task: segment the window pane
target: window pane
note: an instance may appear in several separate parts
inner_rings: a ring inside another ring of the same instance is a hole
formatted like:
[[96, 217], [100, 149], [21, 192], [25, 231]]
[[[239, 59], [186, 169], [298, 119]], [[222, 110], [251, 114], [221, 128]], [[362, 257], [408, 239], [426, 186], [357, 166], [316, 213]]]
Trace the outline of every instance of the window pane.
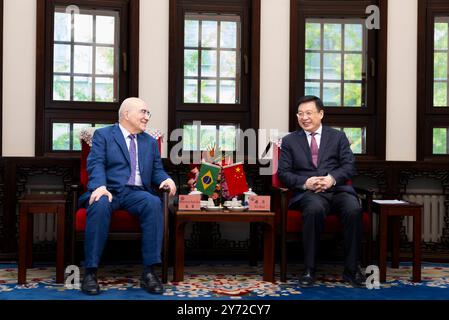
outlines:
[[344, 79], [347, 80], [362, 80], [362, 55], [360, 54], [345, 54], [344, 57], [345, 61], [344, 62]]
[[321, 96], [320, 89], [320, 83], [318, 82], [305, 82], [305, 95], [310, 95]]
[[341, 50], [341, 24], [333, 24], [325, 23], [324, 26], [324, 42], [323, 46], [324, 50]]
[[87, 74], [87, 73], [91, 74], [92, 72], [92, 46], [87, 46], [75, 45], [74, 48], [74, 72], [77, 73]]
[[93, 127], [97, 128], [101, 128], [112, 125], [110, 124], [95, 124], [95, 126]]
[[53, 123], [52, 138], [52, 149], [55, 150], [70, 150], [70, 124], [68, 123]]
[[195, 20], [185, 20], [184, 37], [184, 46], [187, 47], [198, 47], [198, 43], [199, 25], [199, 21]]
[[90, 77], [74, 77], [74, 89], [73, 87], [74, 93], [73, 100], [76, 101], [91, 101], [92, 99], [92, 78]]
[[67, 13], [59, 12], [55, 12], [54, 21], [54, 40], [57, 41], [70, 41], [71, 39], [71, 15]]
[[237, 103], [235, 95], [236, 91], [235, 86], [235, 81], [229, 80], [221, 80], [220, 83], [220, 103], [233, 103], [231, 104]]
[[105, 77], [97, 77], [95, 80], [95, 101], [106, 102], [114, 102], [118, 99], [114, 96], [114, 83], [113, 78]]
[[201, 75], [204, 77], [217, 77], [217, 54], [216, 50], [204, 50], [202, 51], [201, 64]]
[[220, 125], [219, 128], [219, 148], [223, 151], [235, 151], [236, 147], [236, 127], [233, 125]]
[[352, 150], [354, 154], [362, 154], [367, 152], [363, 148], [365, 144], [363, 142], [365, 138], [365, 128], [351, 128], [347, 127], [343, 129], [350, 143], [351, 150]]
[[54, 76], [53, 79], [53, 100], [70, 100], [70, 77], [68, 76]]
[[80, 14], [75, 14], [74, 21], [74, 38], [75, 42], [92, 42], [93, 21], [93, 17], [92, 15]]
[[217, 47], [217, 22], [215, 21], [202, 21], [202, 39], [201, 43], [202, 47]]
[[55, 44], [54, 47], [54, 72], [65, 72], [69, 73], [70, 71], [71, 53], [71, 49], [70, 45]]
[[198, 76], [198, 50], [184, 50], [184, 76]]
[[323, 83], [323, 98], [324, 96], [323, 102], [325, 106], [341, 106], [341, 100], [340, 83]]
[[433, 154], [448, 154], [448, 128], [433, 128]]
[[434, 107], [445, 107], [448, 105], [447, 102], [447, 83], [445, 82], [434, 82]]
[[[239, 31], [240, 25], [239, 16], [226, 14], [214, 14], [189, 13], [185, 14], [184, 29], [184, 103], [238, 103], [240, 91], [240, 64]], [[198, 41], [199, 37], [201, 42], [199, 50], [190, 49], [198, 47]]]
[[[96, 15], [101, 11], [93, 10], [83, 10], [83, 14], [73, 14], [74, 20], [73, 30], [75, 39], [68, 38], [69, 44], [54, 43], [54, 51], [53, 72], [68, 73], [69, 75], [65, 78], [60, 75], [54, 75], [54, 100], [92, 101], [113, 102], [117, 100], [118, 92], [118, 77], [117, 70], [119, 54], [119, 47], [114, 45], [118, 37], [116, 33], [119, 22], [118, 12], [112, 11], [106, 13], [102, 10], [100, 15]], [[68, 37], [58, 34], [61, 32], [55, 29], [55, 37], [61, 38]], [[58, 28], [65, 16], [58, 16], [61, 21], [55, 24], [55, 28]], [[93, 35], [93, 24], [95, 20], [95, 39]], [[108, 75], [101, 78], [94, 75]], [[92, 44], [80, 44], [80, 42], [87, 42]], [[70, 87], [70, 80], [74, 82]], [[73, 57], [70, 56], [73, 49]], [[71, 62], [73, 58], [73, 67]]]
[[340, 54], [336, 54], [324, 53], [323, 68], [323, 79], [330, 80], [340, 80], [341, 78], [341, 56]]
[[447, 78], [448, 69], [447, 58], [447, 53], [434, 53], [434, 80], [446, 80]]
[[345, 47], [345, 51], [362, 51], [363, 47], [363, 42], [362, 25], [360, 24], [346, 24], [344, 25], [345, 29], [345, 41], [344, 39]]
[[235, 51], [221, 51], [220, 56], [220, 77], [230, 77], [235, 78], [236, 76], [236, 55]]
[[80, 139], [79, 134], [80, 136], [80, 131], [84, 128], [92, 127], [92, 125], [88, 123], [82, 123], [84, 124], [76, 123], [74, 124], [73, 125], [73, 133], [72, 137], [73, 145], [73, 149], [71, 149], [77, 151], [81, 150], [81, 146]]
[[441, 50], [447, 50], [448, 48], [448, 23], [435, 23], [434, 28], [434, 49]]
[[193, 151], [198, 149], [197, 146], [197, 126], [191, 125], [184, 125], [183, 128], [183, 150], [188, 151]]
[[305, 79], [320, 79], [320, 54], [318, 53], [306, 53], [305, 56]]
[[[365, 106], [364, 100], [362, 96], [363, 88], [363, 76], [366, 66], [366, 46], [362, 42], [368, 38], [364, 36], [363, 20], [359, 23], [355, 21], [349, 24], [347, 19], [308, 19], [305, 25], [306, 31], [305, 48], [305, 79], [304, 90], [305, 94], [312, 94], [322, 97], [326, 106]], [[323, 30], [323, 43], [321, 49], [319, 42], [321, 30]], [[311, 52], [311, 50], [319, 50], [319, 52]], [[318, 80], [317, 82], [307, 81], [308, 80]], [[341, 92], [342, 85], [345, 91]], [[344, 40], [342, 37], [344, 27]], [[344, 41], [344, 48], [342, 46], [342, 41]], [[348, 80], [352, 82], [358, 82], [350, 84]], [[350, 51], [355, 53], [348, 53]]]
[[185, 79], [184, 82], [184, 102], [187, 103], [193, 103], [198, 102], [198, 81], [194, 79], [195, 80], [189, 79]]
[[366, 127], [332, 127], [334, 128], [341, 131], [345, 132], [346, 135], [350, 144], [351, 151], [355, 154], [366, 154]]
[[201, 103], [216, 103], [217, 98], [216, 95], [217, 91], [216, 85], [217, 85], [215, 80], [201, 80]]
[[230, 22], [222, 21], [221, 24], [220, 29], [221, 27], [220, 34], [220, 47], [223, 48], [236, 48], [237, 42], [237, 23], [235, 22]]
[[319, 23], [306, 23], [305, 31], [306, 35], [305, 44], [305, 48], [311, 50], [320, 50], [321, 29], [321, 24]]
[[96, 74], [111, 75], [115, 74], [114, 73], [114, 48], [110, 47], [97, 47], [96, 50]]
[[96, 16], [96, 43], [109, 44], [114, 44], [115, 26], [115, 21], [114, 17], [108, 16]]
[[201, 126], [200, 135], [200, 146], [201, 150], [207, 150], [207, 149], [216, 147], [216, 126], [214, 125], [203, 125]]
[[357, 83], [345, 83], [344, 86], [344, 106], [353, 107], [361, 107], [361, 100], [362, 102], [361, 95], [361, 84]]

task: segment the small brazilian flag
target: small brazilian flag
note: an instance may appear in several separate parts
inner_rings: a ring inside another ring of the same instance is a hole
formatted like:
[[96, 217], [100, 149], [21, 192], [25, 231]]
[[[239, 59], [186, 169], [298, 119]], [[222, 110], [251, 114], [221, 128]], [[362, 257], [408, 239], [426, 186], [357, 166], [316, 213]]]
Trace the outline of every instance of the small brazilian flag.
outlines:
[[220, 170], [220, 166], [215, 165], [210, 163], [203, 162], [198, 176], [198, 180], [196, 186], [198, 190], [207, 195], [212, 195], [215, 190], [215, 186], [216, 186]]

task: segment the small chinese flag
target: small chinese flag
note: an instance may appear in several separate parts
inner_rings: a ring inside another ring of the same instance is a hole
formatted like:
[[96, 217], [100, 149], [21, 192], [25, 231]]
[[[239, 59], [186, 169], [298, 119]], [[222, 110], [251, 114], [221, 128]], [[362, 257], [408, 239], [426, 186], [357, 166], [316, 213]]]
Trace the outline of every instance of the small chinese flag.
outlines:
[[242, 162], [222, 167], [228, 189], [229, 195], [232, 196], [238, 195], [248, 191], [248, 187], [245, 174]]

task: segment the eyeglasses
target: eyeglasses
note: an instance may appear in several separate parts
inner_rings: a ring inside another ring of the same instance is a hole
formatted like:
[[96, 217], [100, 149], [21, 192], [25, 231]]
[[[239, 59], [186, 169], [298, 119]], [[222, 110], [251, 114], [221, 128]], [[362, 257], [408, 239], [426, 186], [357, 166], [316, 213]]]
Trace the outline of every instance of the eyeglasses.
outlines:
[[306, 117], [310, 118], [310, 117], [318, 112], [315, 111], [309, 111], [305, 112], [299, 112], [297, 113], [298, 117], [302, 118]]
[[149, 117], [147, 118], [151, 118], [151, 112], [149, 110], [145, 109], [142, 109], [139, 111], [142, 115], [147, 116]]

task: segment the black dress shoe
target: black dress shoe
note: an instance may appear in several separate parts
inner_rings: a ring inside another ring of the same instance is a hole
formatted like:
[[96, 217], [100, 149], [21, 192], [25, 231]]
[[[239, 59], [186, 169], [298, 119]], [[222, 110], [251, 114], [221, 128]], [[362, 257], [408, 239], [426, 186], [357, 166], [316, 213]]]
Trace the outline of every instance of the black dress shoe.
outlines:
[[141, 285], [141, 287], [145, 289], [148, 292], [154, 294], [162, 294], [164, 290], [163, 286], [158, 277], [153, 271], [148, 271], [150, 272], [144, 273], [142, 274]]
[[366, 288], [366, 277], [364, 273], [362, 271], [360, 267], [358, 267], [355, 271], [351, 271], [351, 270], [345, 268], [343, 275], [343, 280], [351, 285], [356, 288]]
[[84, 277], [82, 282], [82, 286], [81, 288], [83, 293], [90, 295], [98, 295], [100, 292], [100, 286], [99, 288], [97, 277], [95, 273], [87, 273]]
[[299, 286], [302, 287], [312, 287], [315, 281], [315, 270], [310, 268], [306, 268], [304, 272], [300, 278], [299, 279]]

